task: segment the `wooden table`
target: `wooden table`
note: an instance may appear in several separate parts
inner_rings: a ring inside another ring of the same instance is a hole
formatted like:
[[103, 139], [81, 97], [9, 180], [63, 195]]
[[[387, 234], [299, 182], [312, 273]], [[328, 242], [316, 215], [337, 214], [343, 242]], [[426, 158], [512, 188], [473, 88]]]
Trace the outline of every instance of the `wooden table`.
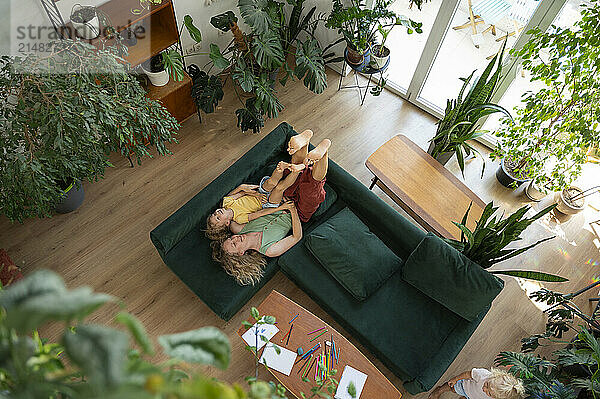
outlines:
[[366, 162], [366, 167], [375, 175], [370, 188], [377, 185], [405, 211], [427, 230], [446, 238], [460, 239], [460, 231], [452, 222], [460, 222], [470, 203], [473, 203], [467, 224], [472, 229], [485, 207], [485, 203], [442, 165], [404, 135], [397, 135], [384, 144], [371, 155]]
[[[271, 315], [277, 319], [277, 326], [280, 331], [269, 341], [295, 352], [299, 346], [307, 351], [320, 342], [322, 349], [325, 345], [325, 341], [331, 341], [332, 334], [336, 345], [341, 351], [335, 367], [338, 371], [334, 378], [339, 381], [345, 366], [348, 365], [368, 375], [365, 385], [359, 399], [399, 399], [402, 395], [389, 380], [352, 344], [330, 326], [314, 315], [277, 291], [272, 291], [269, 295], [257, 308], [261, 315]], [[309, 381], [305, 383], [297, 372], [304, 361], [299, 361], [293, 368], [289, 376], [274, 370], [269, 369], [272, 375], [290, 392], [299, 399], [301, 397], [300, 393], [310, 394], [310, 388], [316, 385], [314, 378], [314, 368], [308, 374]], [[281, 342], [281, 338], [288, 332], [291, 324], [287, 323], [297, 314], [299, 314], [292, 323], [294, 325], [288, 345], [285, 345], [287, 341]], [[325, 326], [328, 331], [315, 341], [309, 342], [311, 338], [317, 335], [323, 331], [310, 335], [306, 333]], [[238, 331], [240, 338], [247, 329], [242, 327]], [[250, 317], [247, 321], [254, 324], [255, 320]]]

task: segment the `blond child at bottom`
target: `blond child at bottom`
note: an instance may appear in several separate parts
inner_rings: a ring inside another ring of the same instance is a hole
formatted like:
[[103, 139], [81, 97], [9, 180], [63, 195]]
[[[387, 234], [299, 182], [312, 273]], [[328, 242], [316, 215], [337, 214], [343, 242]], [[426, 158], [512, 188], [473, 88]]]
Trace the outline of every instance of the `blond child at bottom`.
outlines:
[[470, 399], [523, 399], [525, 390], [522, 381], [506, 371], [492, 368], [491, 371], [483, 368], [474, 368], [470, 371], [467, 371], [452, 378], [446, 383], [436, 388], [429, 396], [430, 399], [438, 399], [441, 394], [445, 392], [454, 392], [463, 397]]

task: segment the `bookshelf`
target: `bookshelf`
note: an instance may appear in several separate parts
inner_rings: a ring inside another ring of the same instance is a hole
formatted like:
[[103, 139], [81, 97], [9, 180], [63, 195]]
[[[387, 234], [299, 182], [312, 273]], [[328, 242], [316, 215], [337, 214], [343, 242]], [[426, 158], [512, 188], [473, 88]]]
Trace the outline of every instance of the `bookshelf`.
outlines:
[[[146, 31], [138, 36], [136, 44], [128, 47], [129, 53], [126, 59], [133, 68], [175, 44], [181, 52], [180, 38], [172, 0], [164, 0], [159, 4], [147, 2], [147, 8], [142, 7], [139, 0], [111, 0], [97, 7], [98, 10], [108, 16], [113, 27], [120, 33], [128, 27], [142, 25]], [[184, 72], [184, 79], [179, 82], [170, 79], [167, 85], [159, 87], [148, 84], [148, 97], [161, 102], [177, 120], [181, 122], [196, 113], [196, 107], [190, 95], [192, 84], [190, 77]], [[106, 27], [101, 24], [100, 29], [101, 35], [93, 40], [79, 39], [99, 47], [104, 39], [110, 46], [111, 42], [104, 37]], [[77, 37], [75, 29], [69, 21], [64, 27], [69, 37]], [[140, 13], [133, 14], [133, 9], [139, 9]]]

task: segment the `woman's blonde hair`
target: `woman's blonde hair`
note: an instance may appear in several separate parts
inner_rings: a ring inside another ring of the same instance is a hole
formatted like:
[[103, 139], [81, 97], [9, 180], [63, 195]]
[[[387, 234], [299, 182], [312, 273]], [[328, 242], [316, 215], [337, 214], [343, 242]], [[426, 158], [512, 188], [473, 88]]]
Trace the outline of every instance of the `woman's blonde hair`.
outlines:
[[520, 399], [524, 397], [525, 389], [521, 380], [510, 373], [504, 370], [492, 368], [491, 371], [492, 375], [488, 379], [488, 388], [492, 397], [496, 399]]
[[226, 272], [231, 276], [235, 278], [240, 285], [253, 285], [261, 279], [263, 275], [263, 270], [266, 264], [265, 256], [253, 250], [249, 250], [243, 255], [236, 255], [228, 253], [222, 247], [224, 240], [211, 241], [212, 255], [213, 259], [221, 264]]
[[213, 241], [222, 241], [230, 236], [229, 227], [227, 226], [216, 226], [210, 223], [210, 219], [212, 214], [207, 217], [206, 224], [205, 236]]

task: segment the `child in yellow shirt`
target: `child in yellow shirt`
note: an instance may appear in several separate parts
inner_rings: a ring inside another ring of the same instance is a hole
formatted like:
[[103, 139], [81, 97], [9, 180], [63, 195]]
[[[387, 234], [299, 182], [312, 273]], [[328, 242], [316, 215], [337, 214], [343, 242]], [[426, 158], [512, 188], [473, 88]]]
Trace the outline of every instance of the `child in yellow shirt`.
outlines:
[[[222, 199], [222, 207], [217, 209], [208, 217], [206, 235], [210, 240], [216, 240], [227, 237], [232, 224], [237, 224], [239, 228], [253, 219], [280, 211], [283, 198], [283, 192], [294, 183], [301, 171], [306, 167], [302, 164], [293, 164], [280, 161], [272, 175], [263, 177], [259, 185], [242, 184]], [[291, 172], [282, 180], [285, 169]]]

